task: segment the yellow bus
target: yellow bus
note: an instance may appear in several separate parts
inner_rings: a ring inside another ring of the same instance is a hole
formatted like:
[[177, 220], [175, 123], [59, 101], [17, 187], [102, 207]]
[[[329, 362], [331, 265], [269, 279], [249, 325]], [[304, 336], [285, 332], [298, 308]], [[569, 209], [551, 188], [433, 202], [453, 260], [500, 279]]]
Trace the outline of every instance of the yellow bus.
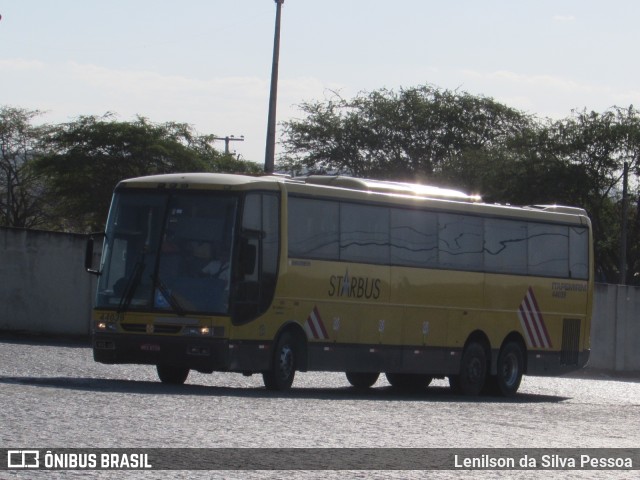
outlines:
[[583, 209], [551, 205], [528, 207], [486, 204], [478, 197], [450, 190], [411, 184], [357, 179], [343, 176], [261, 177], [221, 174], [172, 174], [129, 179], [117, 184], [108, 218], [99, 270], [91, 270], [93, 242], [87, 244], [87, 268], [99, 276], [93, 323], [93, 350], [95, 361], [109, 364], [126, 363], [156, 365], [161, 382], [183, 384], [190, 371], [261, 373], [267, 389], [284, 390], [291, 386], [296, 371], [341, 371], [355, 388], [372, 387], [382, 372], [395, 389], [425, 388], [433, 378], [448, 378], [452, 389], [471, 396], [486, 390], [512, 396], [518, 389], [523, 375], [556, 375], [583, 367], [588, 362], [593, 289], [592, 224]]

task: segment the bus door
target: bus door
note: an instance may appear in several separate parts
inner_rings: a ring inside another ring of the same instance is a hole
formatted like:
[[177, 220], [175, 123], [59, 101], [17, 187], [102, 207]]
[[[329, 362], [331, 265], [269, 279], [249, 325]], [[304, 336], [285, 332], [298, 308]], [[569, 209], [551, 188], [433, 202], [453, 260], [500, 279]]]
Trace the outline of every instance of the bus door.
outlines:
[[237, 277], [233, 315], [233, 323], [237, 325], [247, 323], [265, 312], [271, 304], [275, 290], [279, 257], [279, 204], [277, 195], [269, 193], [251, 193], [246, 195], [243, 208], [239, 238]]

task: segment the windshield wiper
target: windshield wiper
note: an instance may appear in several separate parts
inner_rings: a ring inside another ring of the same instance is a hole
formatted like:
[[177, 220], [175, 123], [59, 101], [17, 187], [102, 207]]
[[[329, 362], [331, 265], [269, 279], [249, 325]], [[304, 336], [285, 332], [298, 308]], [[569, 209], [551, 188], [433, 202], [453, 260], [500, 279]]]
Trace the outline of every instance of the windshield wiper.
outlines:
[[117, 311], [119, 313], [126, 311], [129, 307], [137, 288], [140, 283], [142, 277], [142, 273], [145, 267], [143, 256], [134, 266], [127, 282], [127, 284], [120, 301]]
[[172, 308], [179, 316], [183, 316], [186, 314], [184, 309], [176, 298], [158, 276], [156, 281], [156, 285], [160, 292], [167, 301]]

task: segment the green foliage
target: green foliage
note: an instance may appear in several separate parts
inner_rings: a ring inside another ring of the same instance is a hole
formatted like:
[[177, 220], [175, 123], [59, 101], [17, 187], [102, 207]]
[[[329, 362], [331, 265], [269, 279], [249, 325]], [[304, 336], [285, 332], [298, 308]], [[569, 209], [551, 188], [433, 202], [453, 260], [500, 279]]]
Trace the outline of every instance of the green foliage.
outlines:
[[[601, 277], [611, 282], [619, 282], [620, 242], [622, 216], [621, 199], [623, 163], [628, 163], [631, 171], [635, 172], [636, 198], [637, 194], [640, 151], [640, 113], [632, 107], [625, 109], [615, 107], [603, 113], [589, 112], [574, 112], [572, 116], [556, 123], [557, 133], [556, 142], [558, 153], [569, 174], [562, 178], [562, 188], [572, 193], [571, 198], [590, 213], [594, 232], [596, 263]], [[637, 255], [640, 237], [629, 236], [628, 260], [630, 265], [637, 265], [640, 259]], [[631, 267], [626, 282], [640, 284], [640, 269]], [[629, 225], [637, 224], [640, 213], [639, 209], [630, 208], [627, 219]], [[629, 201], [633, 202], [635, 196], [631, 194]]]
[[42, 197], [43, 186], [41, 178], [33, 168], [33, 160], [41, 154], [38, 143], [42, 130], [31, 125], [31, 121], [41, 113], [37, 111], [33, 111], [5, 106], [0, 108], [0, 225], [13, 227], [32, 228], [43, 226], [48, 220], [48, 208]]
[[387, 89], [359, 95], [354, 100], [345, 100], [336, 95], [325, 102], [303, 103], [300, 108], [307, 115], [304, 119], [285, 122], [284, 146], [286, 151], [285, 167], [312, 172], [338, 172], [374, 178], [446, 177], [452, 174], [451, 165], [470, 152], [490, 151], [505, 142], [514, 130], [526, 128], [531, 121], [528, 117], [493, 100], [460, 92], [442, 91], [430, 86], [401, 89], [398, 93]]

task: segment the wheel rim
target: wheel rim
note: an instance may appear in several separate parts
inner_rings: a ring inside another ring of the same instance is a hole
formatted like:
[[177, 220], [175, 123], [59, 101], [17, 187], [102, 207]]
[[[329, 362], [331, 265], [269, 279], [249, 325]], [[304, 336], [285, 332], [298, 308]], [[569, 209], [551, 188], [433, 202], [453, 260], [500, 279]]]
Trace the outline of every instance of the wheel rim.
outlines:
[[294, 369], [294, 356], [293, 349], [288, 345], [286, 345], [281, 348], [279, 359], [279, 369], [282, 379], [288, 379], [291, 375]]
[[513, 386], [517, 381], [519, 374], [519, 365], [518, 360], [515, 354], [511, 353], [505, 356], [502, 366], [502, 370], [501, 372], [504, 383], [508, 386]]
[[467, 376], [468, 380], [472, 383], [477, 383], [481, 380], [482, 376], [483, 368], [482, 363], [480, 359], [475, 356], [468, 364], [467, 372]]

